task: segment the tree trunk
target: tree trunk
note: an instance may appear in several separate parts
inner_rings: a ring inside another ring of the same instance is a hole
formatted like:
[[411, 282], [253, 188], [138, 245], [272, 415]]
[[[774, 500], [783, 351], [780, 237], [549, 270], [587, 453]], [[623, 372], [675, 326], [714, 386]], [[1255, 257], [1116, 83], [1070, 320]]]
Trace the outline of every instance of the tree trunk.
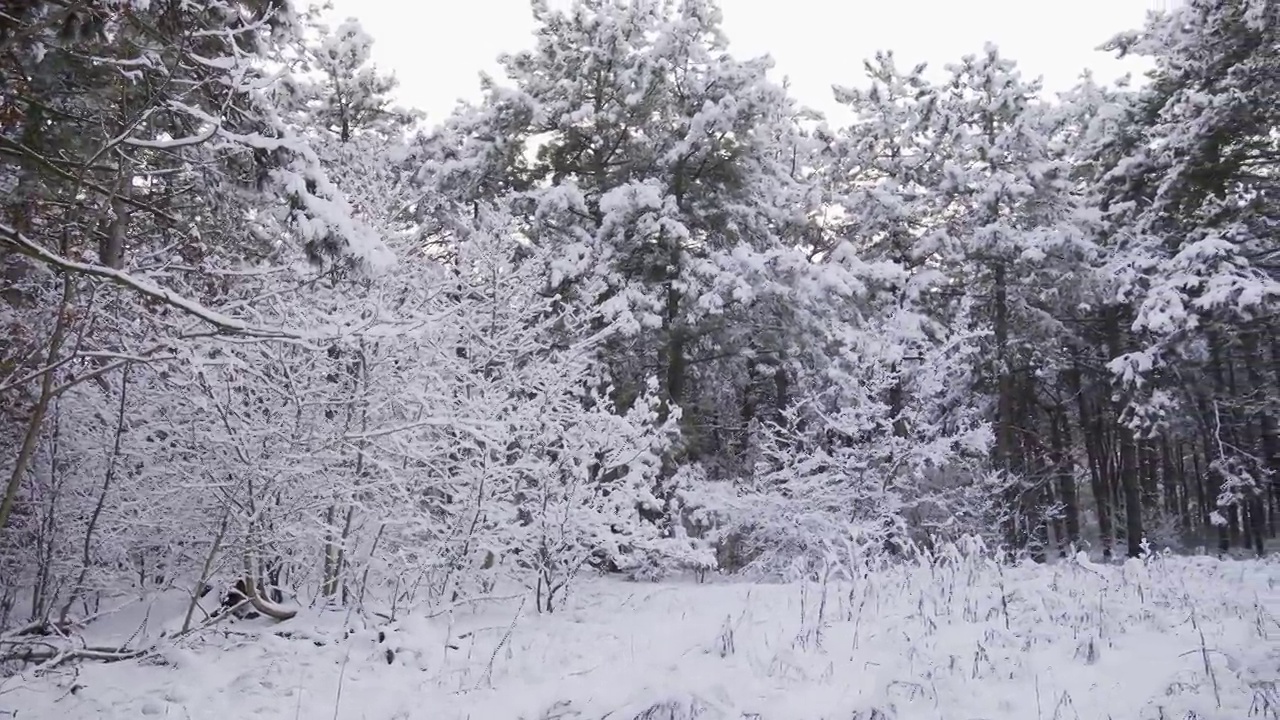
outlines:
[[1111, 515], [1110, 490], [1107, 486], [1101, 434], [1102, 423], [1095, 417], [1091, 403], [1083, 387], [1082, 373], [1078, 364], [1067, 373], [1067, 380], [1077, 401], [1080, 428], [1086, 451], [1090, 475], [1090, 488], [1094, 498], [1098, 519], [1100, 541], [1103, 547], [1104, 559], [1111, 559], [1114, 534]]
[[1142, 544], [1144, 540], [1142, 507], [1137, 464], [1137, 449], [1132, 430], [1120, 423], [1117, 429], [1120, 438], [1120, 476], [1125, 508], [1127, 552], [1129, 557], [1139, 557], [1142, 552]]
[[75, 289], [74, 275], [66, 274], [63, 278], [63, 291], [53, 331], [50, 338], [44, 364], [45, 370], [41, 375], [40, 392], [27, 423], [27, 427], [0, 505], [0, 534], [5, 531], [23, 479], [35, 454], [54, 388], [55, 366], [59, 358], [71, 324], [74, 311]]
[[[1116, 416], [1115, 424], [1119, 455], [1119, 481], [1125, 507], [1125, 531], [1128, 557], [1139, 557], [1144, 539], [1143, 520], [1143, 509], [1137, 439], [1132, 428], [1127, 425], [1122, 418], [1123, 407], [1118, 405], [1114, 409]], [[1121, 313], [1119, 308], [1113, 307], [1108, 309], [1105, 322], [1107, 345], [1110, 357], [1120, 357], [1126, 349], [1123, 343], [1121, 329]]]
[[[1069, 461], [1067, 449], [1070, 444], [1069, 431], [1064, 408], [1056, 408], [1050, 420], [1052, 456], [1057, 483], [1059, 498], [1063, 505], [1063, 518], [1064, 532], [1062, 539], [1068, 547], [1078, 545], [1080, 538], [1079, 501], [1075, 478], [1074, 467]], [[1060, 550], [1060, 556], [1066, 556], [1065, 547]]]

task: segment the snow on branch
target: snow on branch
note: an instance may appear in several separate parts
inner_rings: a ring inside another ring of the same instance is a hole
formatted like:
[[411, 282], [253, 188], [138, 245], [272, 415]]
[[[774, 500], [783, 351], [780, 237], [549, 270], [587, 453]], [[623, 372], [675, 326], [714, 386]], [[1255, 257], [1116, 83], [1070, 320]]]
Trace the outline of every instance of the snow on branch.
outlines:
[[208, 308], [171, 290], [152, 283], [126, 272], [100, 265], [74, 261], [49, 251], [8, 225], [0, 224], [0, 242], [26, 256], [65, 271], [104, 279], [143, 295], [166, 304], [213, 326], [219, 334], [231, 334], [272, 339], [303, 339], [302, 335], [285, 329], [255, 326]]

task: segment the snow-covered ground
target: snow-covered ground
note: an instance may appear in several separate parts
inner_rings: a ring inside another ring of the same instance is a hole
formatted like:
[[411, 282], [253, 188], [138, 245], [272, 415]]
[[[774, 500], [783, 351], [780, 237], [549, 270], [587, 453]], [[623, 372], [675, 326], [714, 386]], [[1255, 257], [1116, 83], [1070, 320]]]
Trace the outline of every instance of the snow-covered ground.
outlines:
[[[346, 720], [659, 719], [1022, 720], [1242, 720], [1280, 716], [1280, 563], [1159, 557], [1110, 567], [1076, 562], [1002, 569], [977, 559], [886, 569], [849, 581], [797, 584], [584, 581], [560, 613], [539, 616], [517, 599], [494, 600], [343, 636], [344, 613], [311, 614], [272, 627], [245, 621], [139, 661], [104, 664], [88, 662], [39, 675], [29, 672], [0, 682], [0, 717], [121, 720], [155, 716], [199, 720], [263, 718]], [[130, 607], [96, 629], [95, 643], [153, 636], [179, 614], [176, 602], [155, 602], [147, 610]]]

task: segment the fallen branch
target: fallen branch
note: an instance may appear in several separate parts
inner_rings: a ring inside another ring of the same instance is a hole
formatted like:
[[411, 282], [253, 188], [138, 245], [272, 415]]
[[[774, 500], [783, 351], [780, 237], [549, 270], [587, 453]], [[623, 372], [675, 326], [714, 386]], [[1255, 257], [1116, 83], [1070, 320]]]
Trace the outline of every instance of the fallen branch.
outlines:
[[33, 671], [38, 674], [50, 670], [70, 661], [81, 660], [96, 660], [108, 663], [140, 658], [147, 654], [150, 650], [127, 650], [122, 648], [100, 647], [66, 648], [59, 649], [47, 643], [38, 643], [47, 646], [43, 648], [27, 647], [15, 652], [0, 656], [0, 663], [11, 662], [42, 663]]
[[[218, 613], [202, 624], [161, 639], [145, 648], [130, 649], [123, 647], [88, 646], [80, 647], [61, 647], [48, 640], [31, 638], [36, 634], [49, 627], [49, 623], [32, 623], [17, 629], [0, 640], [0, 645], [20, 646], [13, 650], [0, 654], [0, 664], [11, 662], [40, 663], [33, 671], [38, 674], [72, 661], [93, 660], [109, 663], [138, 659], [154, 655], [160, 651], [162, 643], [173, 643], [203, 630], [211, 628], [243, 607], [252, 605], [247, 599], [221, 613]], [[58, 637], [70, 640], [59, 632]]]
[[26, 625], [15, 628], [0, 635], [0, 640], [7, 640], [13, 638], [32, 635], [43, 634], [47, 634], [47, 627], [50, 623], [46, 620], [42, 619], [41, 620], [33, 621]]

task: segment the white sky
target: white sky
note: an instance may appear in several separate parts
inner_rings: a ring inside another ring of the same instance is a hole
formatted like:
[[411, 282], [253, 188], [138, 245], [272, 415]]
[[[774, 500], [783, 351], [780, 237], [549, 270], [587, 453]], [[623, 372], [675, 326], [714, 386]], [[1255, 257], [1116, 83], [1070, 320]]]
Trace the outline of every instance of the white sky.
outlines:
[[[998, 44], [1003, 54], [1017, 61], [1026, 76], [1043, 76], [1048, 91], [1069, 89], [1084, 68], [1092, 69], [1102, 82], [1143, 66], [1121, 62], [1094, 49], [1115, 33], [1140, 26], [1146, 12], [1175, 0], [720, 0], [733, 54], [744, 58], [768, 53], [776, 62], [777, 79], [789, 76], [794, 97], [837, 121], [844, 119], [830, 95], [831, 84], [862, 85], [862, 61], [881, 49], [893, 49], [902, 68], [926, 60], [935, 71], [967, 54], [980, 52], [986, 40]], [[374, 39], [374, 62], [399, 77], [399, 102], [426, 111], [430, 122], [442, 120], [459, 99], [479, 99], [478, 72], [499, 73], [495, 56], [532, 45], [532, 19], [527, 0], [333, 0], [335, 19], [355, 16]]]

